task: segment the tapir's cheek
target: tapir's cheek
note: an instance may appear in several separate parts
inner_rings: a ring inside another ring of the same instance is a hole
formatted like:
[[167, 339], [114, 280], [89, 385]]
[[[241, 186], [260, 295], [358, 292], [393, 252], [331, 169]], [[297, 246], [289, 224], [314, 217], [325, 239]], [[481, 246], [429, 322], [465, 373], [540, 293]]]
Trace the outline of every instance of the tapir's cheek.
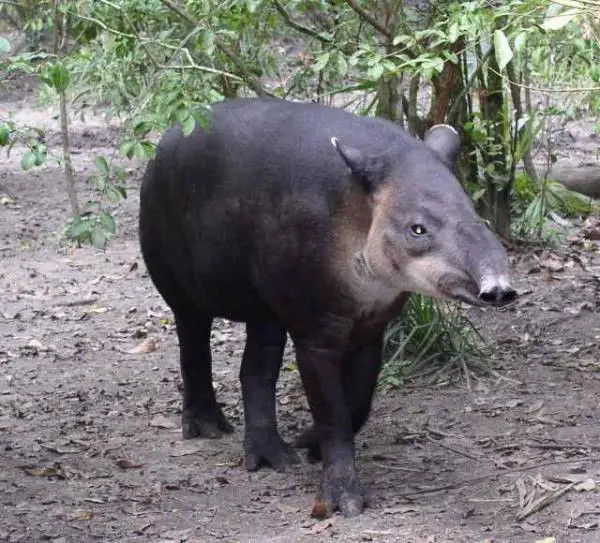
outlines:
[[440, 278], [449, 271], [448, 267], [442, 259], [432, 255], [419, 258], [412, 259], [406, 267], [404, 271], [406, 280], [410, 285], [412, 290], [427, 295], [439, 297], [447, 297], [440, 289], [439, 284]]

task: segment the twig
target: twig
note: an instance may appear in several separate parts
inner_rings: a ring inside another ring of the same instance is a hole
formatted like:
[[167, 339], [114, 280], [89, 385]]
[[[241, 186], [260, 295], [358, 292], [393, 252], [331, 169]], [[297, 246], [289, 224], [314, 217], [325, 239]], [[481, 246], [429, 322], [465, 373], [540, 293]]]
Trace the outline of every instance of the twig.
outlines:
[[541, 497], [538, 499], [532, 502], [523, 510], [518, 513], [516, 517], [519, 522], [546, 507], [557, 500], [573, 488], [578, 482], [573, 482], [556, 491]]
[[[420, 489], [410, 492], [399, 493], [398, 497], [407, 497], [432, 493], [447, 490], [451, 490], [461, 486], [473, 484], [490, 479], [499, 477], [503, 475], [529, 471], [536, 469], [557, 465], [572, 463], [579, 463], [583, 460], [581, 458], [577, 459], [572, 459], [555, 461], [537, 464], [536, 465], [523, 467], [515, 468], [497, 473], [488, 474], [441, 486], [424, 489]], [[600, 461], [600, 457], [588, 457], [586, 461]]]
[[392, 37], [391, 32], [376, 19], [353, 0], [345, 0], [347, 5], [351, 7], [361, 18], [367, 22], [378, 31], [388, 39]]
[[564, 93], [587, 92], [591, 92], [600, 91], [600, 87], [591, 87], [569, 88], [564, 89], [548, 88], [537, 87], [516, 82], [510, 81], [508, 77], [500, 72], [496, 70], [491, 67], [488, 67], [489, 70], [502, 78], [510, 84], [526, 89], [548, 94], [555, 93]]
[[324, 43], [330, 44], [333, 43], [333, 40], [313, 29], [295, 21], [291, 17], [279, 0], [272, 0], [275, 8], [284, 20], [288, 26], [298, 31], [314, 38]]
[[553, 443], [544, 443], [526, 442], [525, 444], [533, 448], [552, 449], [560, 450], [563, 449], [581, 449], [600, 450], [600, 445], [597, 445], [589, 443], [566, 442], [562, 443], [559, 441], [553, 440]]
[[[214, 34], [214, 42], [216, 46], [238, 69], [251, 89], [259, 96], [271, 96], [262, 86], [258, 78], [247, 69], [242, 59], [233, 51], [226, 44], [215, 32]], [[160, 0], [162, 4], [175, 13], [190, 25], [195, 27], [201, 25], [189, 16], [185, 11], [170, 0]]]
[[427, 441], [428, 441], [450, 451], [470, 459], [478, 461], [482, 459], [462, 451], [444, 443], [440, 441], [433, 439], [430, 435], [426, 435], [425, 437]]
[[88, 305], [92, 304], [98, 301], [101, 298], [97, 297], [92, 297], [83, 299], [67, 301], [56, 305], [55, 307], [74, 307]]
[[408, 468], [392, 465], [388, 465], [377, 462], [369, 462], [372, 464], [378, 467], [388, 470], [405, 472], [424, 473], [425, 473], [425, 471], [421, 469]]

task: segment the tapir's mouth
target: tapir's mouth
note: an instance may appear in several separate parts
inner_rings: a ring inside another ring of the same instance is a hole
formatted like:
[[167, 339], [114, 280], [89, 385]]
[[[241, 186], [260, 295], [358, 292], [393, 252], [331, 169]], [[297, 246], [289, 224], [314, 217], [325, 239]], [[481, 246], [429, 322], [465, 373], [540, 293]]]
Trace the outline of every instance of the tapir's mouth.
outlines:
[[483, 291], [477, 283], [472, 279], [455, 276], [444, 276], [440, 281], [438, 285], [442, 293], [452, 299], [462, 301], [470, 305], [478, 307], [503, 307], [513, 302], [517, 297], [517, 292], [509, 286], [496, 287]]

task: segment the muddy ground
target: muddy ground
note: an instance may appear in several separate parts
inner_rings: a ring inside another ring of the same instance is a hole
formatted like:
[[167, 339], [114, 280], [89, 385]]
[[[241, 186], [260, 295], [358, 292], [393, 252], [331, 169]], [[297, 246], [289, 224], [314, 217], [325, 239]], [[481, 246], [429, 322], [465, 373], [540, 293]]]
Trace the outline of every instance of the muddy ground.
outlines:
[[[554, 536], [558, 542], [600, 542], [600, 354], [600, 260], [578, 230], [551, 254], [537, 250], [512, 252], [515, 282], [523, 297], [506, 310], [470, 310], [471, 317], [490, 343], [496, 376], [472, 376], [470, 392], [464, 380], [433, 386], [413, 381], [400, 391], [379, 395], [369, 424], [358, 438], [358, 465], [371, 505], [359, 518], [334, 517], [321, 523], [309, 518], [320, 466], [305, 463], [287, 474], [266, 469], [250, 474], [239, 465], [243, 432], [238, 373], [244, 330], [238, 325], [221, 321], [214, 327], [215, 377], [218, 395], [237, 432], [219, 441], [180, 440], [180, 406], [177, 341], [170, 314], [145, 273], [136, 238], [139, 168], [135, 168], [129, 198], [116, 210], [120, 231], [106, 251], [67, 248], [58, 235], [68, 209], [60, 169], [53, 160], [34, 172], [22, 172], [15, 151], [10, 159], [0, 157], [0, 455], [0, 540], [73, 542], [94, 541], [283, 542], [328, 541], [425, 542], [533, 542]], [[73, 123], [73, 149], [81, 197], [86, 198], [95, 155], [108, 150], [116, 134], [100, 117], [92, 115]], [[48, 142], [58, 149], [57, 122], [51, 110], [36, 107], [29, 82], [12, 82], [0, 99], [0, 111], [48, 128]], [[309, 420], [297, 373], [291, 368], [284, 372], [278, 388], [280, 426], [288, 440]], [[569, 150], [580, 159], [597, 148], [586, 127], [569, 122], [563, 129], [575, 134]], [[285, 361], [294, 362], [291, 349]]]

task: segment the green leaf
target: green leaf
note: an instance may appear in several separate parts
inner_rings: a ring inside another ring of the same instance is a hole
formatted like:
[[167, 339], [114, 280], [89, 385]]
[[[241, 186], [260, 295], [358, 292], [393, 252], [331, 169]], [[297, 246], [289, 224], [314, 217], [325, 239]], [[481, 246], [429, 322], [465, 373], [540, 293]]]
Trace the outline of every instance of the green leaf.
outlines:
[[5, 38], [0, 36], [0, 53], [8, 54], [11, 50], [11, 46], [9, 41]]
[[89, 219], [85, 218], [75, 218], [72, 223], [70, 229], [71, 236], [74, 238], [81, 238], [83, 234], [88, 234], [90, 230], [91, 226]]
[[194, 131], [196, 124], [195, 119], [193, 115], [189, 115], [184, 119], [180, 122], [181, 130], [184, 136], [188, 136], [189, 135]]
[[326, 52], [318, 58], [317, 62], [315, 63], [313, 67], [314, 71], [320, 71], [324, 69], [327, 65], [329, 62], [330, 57], [330, 53]]
[[32, 168], [36, 165], [37, 158], [36, 154], [32, 151], [27, 151], [23, 156], [21, 160], [21, 165], [22, 169], [26, 171], [31, 169]]
[[1, 124], [0, 125], [0, 146], [5, 146], [9, 143], [11, 130], [10, 131], [10, 127], [7, 123], [3, 123]]
[[51, 73], [51, 78], [52, 86], [59, 92], [64, 92], [68, 87], [70, 83], [70, 76], [68, 71], [66, 67], [62, 63], [58, 63], [53, 66]]
[[97, 168], [103, 176], [108, 176], [110, 172], [110, 169], [107, 161], [105, 157], [103, 156], [97, 156], [94, 161]]
[[106, 246], [107, 238], [105, 234], [100, 227], [95, 227], [91, 233], [91, 241], [94, 246], [100, 249], [102, 249]]
[[499, 30], [495, 30], [494, 35], [494, 46], [496, 59], [500, 70], [504, 69], [511, 60], [513, 56], [513, 53], [508, 40], [506, 36], [503, 31]]
[[526, 44], [526, 38], [527, 36], [525, 32], [520, 32], [515, 38], [514, 43], [514, 47], [515, 51], [519, 51], [523, 50]]
[[46, 158], [47, 153], [46, 152], [46, 148], [43, 146], [39, 146], [41, 147], [36, 148], [34, 153], [35, 155], [35, 166], [41, 166], [44, 162]]
[[135, 151], [135, 142], [131, 141], [126, 141], [121, 144], [120, 149], [120, 153], [130, 159], [132, 159], [134, 155]]
[[106, 196], [111, 203], [117, 203], [121, 200], [122, 196], [121, 192], [118, 189], [118, 188], [113, 185], [107, 185], [106, 190]]
[[116, 230], [116, 223], [114, 217], [105, 211], [102, 211], [99, 216], [100, 222], [105, 231], [111, 234], [115, 234]]
[[571, 9], [564, 12], [563, 14], [555, 16], [550, 14], [541, 26], [545, 31], [559, 30], [566, 26], [578, 13], [582, 13], [580, 9]]

